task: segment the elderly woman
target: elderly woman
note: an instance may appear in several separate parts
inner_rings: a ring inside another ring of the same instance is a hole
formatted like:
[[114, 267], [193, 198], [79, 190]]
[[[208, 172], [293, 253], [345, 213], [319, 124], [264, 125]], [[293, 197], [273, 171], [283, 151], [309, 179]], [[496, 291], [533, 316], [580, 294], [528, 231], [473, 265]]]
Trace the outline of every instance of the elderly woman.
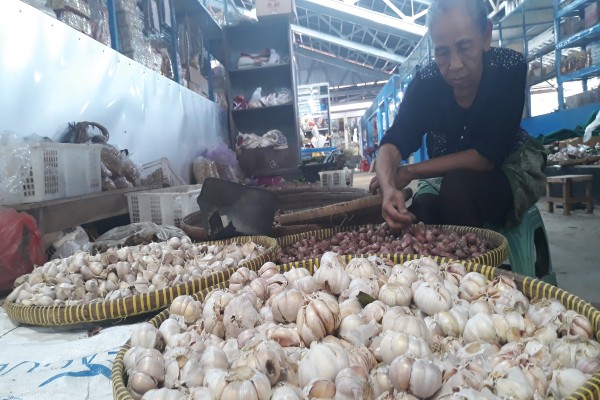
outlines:
[[[480, 227], [487, 223], [498, 225], [518, 224], [523, 213], [536, 202], [543, 193], [545, 156], [543, 147], [519, 127], [525, 98], [526, 64], [521, 54], [509, 49], [491, 48], [492, 25], [487, 16], [484, 2], [480, 0], [434, 0], [428, 9], [428, 27], [433, 45], [435, 62], [420, 70], [409, 85], [393, 124], [382, 139], [376, 165], [377, 175], [371, 183], [371, 191], [383, 191], [383, 216], [392, 229], [399, 229], [418, 220], [430, 224], [449, 224]], [[425, 134], [430, 160], [398, 168], [401, 162], [420, 147]], [[416, 178], [420, 180], [411, 206], [407, 210], [401, 190]]]

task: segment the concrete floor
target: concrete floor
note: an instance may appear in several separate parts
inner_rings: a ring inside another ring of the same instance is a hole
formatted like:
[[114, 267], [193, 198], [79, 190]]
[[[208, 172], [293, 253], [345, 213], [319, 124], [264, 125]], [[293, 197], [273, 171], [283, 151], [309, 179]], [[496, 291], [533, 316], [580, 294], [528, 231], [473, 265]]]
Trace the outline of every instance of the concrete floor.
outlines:
[[[556, 275], [559, 287], [589, 302], [600, 304], [600, 207], [596, 207], [594, 214], [586, 214], [584, 210], [573, 210], [570, 216], [564, 216], [561, 208], [555, 208], [554, 213], [548, 213], [545, 201], [539, 201], [538, 206], [542, 216], [549, 241], [552, 265]], [[370, 173], [355, 172], [353, 186], [359, 188], [367, 188], [371, 179], [374, 174]]]

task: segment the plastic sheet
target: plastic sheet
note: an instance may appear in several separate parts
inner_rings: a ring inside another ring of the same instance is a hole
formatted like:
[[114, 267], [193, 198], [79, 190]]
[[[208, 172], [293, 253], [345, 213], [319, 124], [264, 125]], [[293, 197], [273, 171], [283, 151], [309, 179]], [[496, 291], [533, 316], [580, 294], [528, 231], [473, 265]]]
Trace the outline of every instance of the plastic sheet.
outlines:
[[195, 159], [193, 163], [193, 173], [196, 183], [201, 184], [208, 178], [218, 178], [219, 174], [215, 162], [208, 159], [204, 157], [200, 156]]
[[8, 132], [0, 133], [0, 205], [5, 203], [9, 198], [20, 190], [23, 184], [23, 171], [28, 171], [30, 166], [29, 149], [23, 139], [18, 137], [16, 133]]
[[102, 252], [109, 248], [125, 246], [131, 246], [151, 243], [165, 241], [173, 237], [181, 237], [186, 234], [180, 229], [173, 226], [163, 225], [158, 225], [152, 222], [141, 222], [115, 228], [107, 232], [98, 238], [93, 244], [93, 250]]
[[54, 252], [51, 259], [66, 258], [78, 252], [89, 252], [92, 247], [89, 236], [87, 234], [84, 229], [79, 226], [69, 232], [65, 233], [57, 240], [52, 245]]
[[89, 19], [74, 12], [67, 10], [62, 10], [57, 13], [59, 20], [70, 26], [75, 29], [91, 37], [92, 32], [91, 25]]
[[272, 130], [261, 136], [252, 133], [248, 134], [239, 133], [237, 141], [237, 147], [241, 149], [245, 149], [260, 148], [268, 147], [283, 146], [287, 145], [287, 140], [285, 136], [281, 131], [277, 130]]

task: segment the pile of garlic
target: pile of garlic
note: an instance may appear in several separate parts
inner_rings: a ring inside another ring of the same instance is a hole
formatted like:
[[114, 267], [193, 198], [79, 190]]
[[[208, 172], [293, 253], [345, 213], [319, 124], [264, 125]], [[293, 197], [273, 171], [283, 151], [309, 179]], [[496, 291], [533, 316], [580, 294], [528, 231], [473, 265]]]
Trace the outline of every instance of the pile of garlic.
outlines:
[[600, 369], [600, 343], [593, 340], [590, 321], [554, 300], [529, 301], [516, 287], [513, 281], [502, 277], [490, 282], [480, 273], [468, 273], [461, 264], [438, 265], [431, 259], [426, 258], [392, 266], [377, 257], [352, 259], [347, 265], [336, 253], [326, 253], [313, 277], [307, 269], [299, 268], [281, 274], [273, 263], [266, 263], [257, 273], [242, 267], [231, 278], [230, 289], [213, 291], [202, 305], [189, 296], [177, 297], [170, 308], [170, 316], [157, 328], [146, 322], [135, 327], [124, 360], [128, 390], [135, 399], [154, 400], [213, 400], [376, 399], [535, 399], [563, 399]]
[[8, 295], [7, 300], [26, 306], [78, 305], [125, 298], [137, 294], [151, 292], [224, 270], [255, 258], [264, 253], [264, 248], [252, 242], [222, 245], [193, 244], [188, 236], [180, 238], [173, 238], [165, 242], [113, 249], [95, 255], [85, 252], [80, 252], [68, 258], [52, 260], [41, 266], [37, 267], [29, 274], [19, 277], [15, 283], [15, 289]]

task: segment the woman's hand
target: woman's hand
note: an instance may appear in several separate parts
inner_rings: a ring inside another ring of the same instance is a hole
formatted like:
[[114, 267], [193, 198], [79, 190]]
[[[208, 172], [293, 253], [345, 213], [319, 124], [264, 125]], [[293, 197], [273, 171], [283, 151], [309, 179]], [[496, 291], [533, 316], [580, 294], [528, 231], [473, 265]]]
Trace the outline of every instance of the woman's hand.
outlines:
[[382, 215], [392, 231], [400, 230], [416, 222], [416, 217], [406, 209], [404, 194], [399, 190], [395, 189], [383, 194]]
[[[403, 189], [409, 185], [413, 180], [410, 171], [408, 167], [403, 167], [398, 169], [395, 176], [395, 189], [399, 190]], [[369, 190], [372, 194], [376, 194], [381, 193], [381, 187], [377, 175], [375, 175], [372, 179], [369, 186]]]

